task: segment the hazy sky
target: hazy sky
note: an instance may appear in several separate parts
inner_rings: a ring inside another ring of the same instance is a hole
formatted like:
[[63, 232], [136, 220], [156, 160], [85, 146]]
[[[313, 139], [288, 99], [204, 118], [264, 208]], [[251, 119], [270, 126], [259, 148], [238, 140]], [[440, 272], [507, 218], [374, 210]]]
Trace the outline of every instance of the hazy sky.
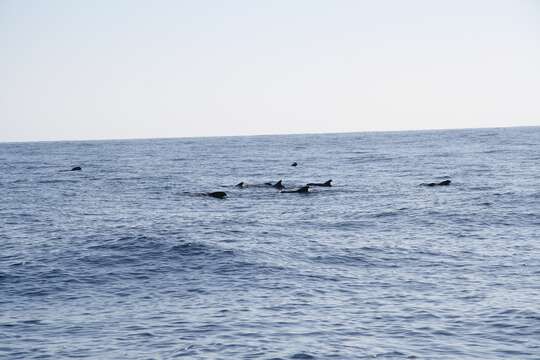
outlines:
[[540, 125], [540, 1], [498, 0], [404, 1], [345, 0], [147, 1], [62, 1], [0, 0], [0, 141], [68, 139], [133, 138], [416, 129]]

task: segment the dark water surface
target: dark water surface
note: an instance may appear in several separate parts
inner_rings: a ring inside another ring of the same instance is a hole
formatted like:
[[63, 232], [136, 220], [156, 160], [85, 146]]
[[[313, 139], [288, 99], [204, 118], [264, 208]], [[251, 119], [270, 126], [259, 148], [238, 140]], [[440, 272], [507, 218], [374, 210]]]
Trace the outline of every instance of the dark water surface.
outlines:
[[[26, 143], [0, 144], [0, 359], [90, 358], [95, 359], [442, 359], [497, 358], [540, 359], [540, 127], [506, 129], [148, 140]], [[233, 188], [238, 181], [257, 184], [280, 179], [290, 187], [334, 179], [334, 188], [315, 188], [311, 194], [284, 194], [267, 187]], [[451, 177], [451, 187], [418, 187], [421, 182], [440, 181]], [[196, 195], [206, 191], [226, 191], [230, 198], [222, 200]], [[59, 172], [80, 164], [82, 172]]]

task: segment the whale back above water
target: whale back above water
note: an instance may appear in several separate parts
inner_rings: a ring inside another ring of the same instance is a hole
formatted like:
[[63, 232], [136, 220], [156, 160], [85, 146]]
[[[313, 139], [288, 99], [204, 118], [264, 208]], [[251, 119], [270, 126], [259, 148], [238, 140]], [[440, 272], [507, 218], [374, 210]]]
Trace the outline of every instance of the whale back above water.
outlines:
[[212, 192], [205, 194], [211, 197], [222, 199], [226, 197], [227, 197], [227, 195], [226, 193], [221, 191], [216, 191], [218, 192]]
[[325, 187], [329, 187], [333, 186], [331, 184], [332, 180], [331, 179], [323, 183], [309, 183], [306, 185], [311, 186], [316, 186]]
[[76, 171], [80, 171], [83, 169], [79, 166], [75, 166], [68, 170], [69, 169], [60, 170], [58, 171], [63, 172]]
[[308, 193], [309, 191], [309, 185], [306, 185], [298, 189], [294, 190], [282, 190], [281, 193]]
[[438, 186], [447, 186], [451, 184], [451, 180], [448, 179], [443, 181], [436, 183], [438, 182], [424, 183], [420, 185], [431, 187]]

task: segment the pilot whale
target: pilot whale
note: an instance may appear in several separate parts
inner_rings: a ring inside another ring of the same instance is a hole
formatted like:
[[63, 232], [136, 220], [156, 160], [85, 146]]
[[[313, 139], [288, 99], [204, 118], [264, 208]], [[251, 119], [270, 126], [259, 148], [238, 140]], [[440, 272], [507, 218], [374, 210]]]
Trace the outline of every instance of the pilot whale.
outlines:
[[243, 188], [247, 187], [247, 184], [243, 182], [241, 182], [237, 184], [234, 186], [238, 188]]
[[306, 185], [298, 189], [294, 190], [282, 190], [279, 192], [284, 193], [308, 193], [309, 191], [309, 185]]
[[281, 190], [285, 188], [282, 183], [282, 180], [280, 180], [274, 184], [273, 184], [269, 182], [264, 184], [270, 186], [271, 186], [277, 189]]
[[221, 191], [216, 191], [218, 192], [212, 192], [206, 193], [206, 195], [212, 197], [222, 199], [226, 197], [227, 197], [227, 195], [226, 193]]
[[447, 186], [451, 184], [451, 180], [446, 180], [436, 183], [437, 182], [426, 183], [422, 183], [421, 185], [430, 187], [439, 186]]
[[331, 179], [323, 183], [309, 183], [306, 185], [311, 186], [316, 186], [325, 187], [329, 187], [333, 186], [331, 184], [332, 180]]
[[69, 170], [60, 170], [60, 172], [76, 171], [81, 171], [82, 169], [80, 166], [76, 166]]

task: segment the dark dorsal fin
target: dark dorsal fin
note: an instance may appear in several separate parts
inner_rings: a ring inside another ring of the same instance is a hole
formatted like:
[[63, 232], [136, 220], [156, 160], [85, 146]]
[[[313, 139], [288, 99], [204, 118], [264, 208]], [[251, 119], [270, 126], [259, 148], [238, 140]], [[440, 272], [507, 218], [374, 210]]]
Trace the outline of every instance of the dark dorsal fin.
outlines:
[[244, 182], [241, 182], [236, 185], [235, 186], [240, 188], [244, 187]]
[[332, 180], [331, 179], [329, 180], [324, 183], [324, 184], [328, 186], [332, 186], [331, 185]]
[[83, 169], [79, 166], [75, 166], [77, 167], [74, 167], [70, 170], [73, 171], [79, 171]]
[[278, 188], [276, 189], [281, 189], [285, 187], [282, 184], [282, 180], [280, 180], [274, 184], [273, 187]]

